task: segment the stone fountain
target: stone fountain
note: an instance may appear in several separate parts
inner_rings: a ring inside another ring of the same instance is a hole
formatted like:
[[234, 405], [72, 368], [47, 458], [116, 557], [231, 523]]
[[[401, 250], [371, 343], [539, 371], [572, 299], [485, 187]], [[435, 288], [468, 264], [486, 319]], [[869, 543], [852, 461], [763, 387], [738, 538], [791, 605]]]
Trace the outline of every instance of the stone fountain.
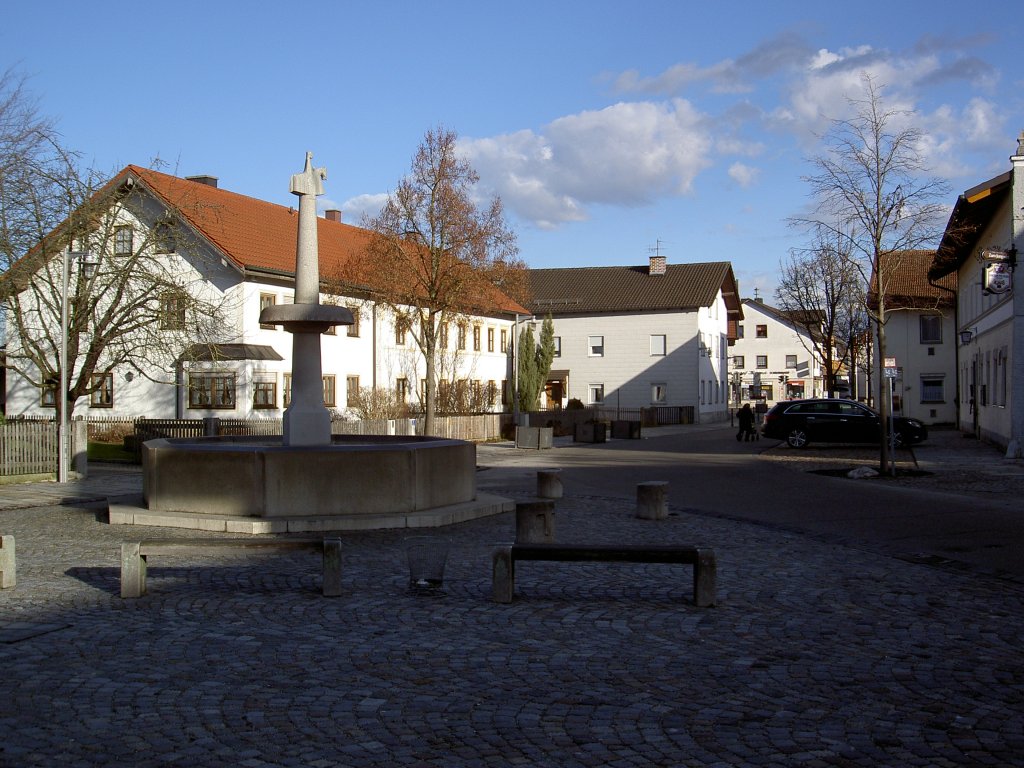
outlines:
[[265, 307], [259, 323], [279, 325], [293, 335], [292, 400], [285, 412], [282, 437], [254, 438], [219, 437], [151, 440], [143, 445], [143, 497], [141, 505], [109, 504], [110, 524], [156, 525], [242, 533], [300, 532], [446, 525], [515, 508], [512, 500], [476, 493], [476, 446], [470, 442], [430, 437], [360, 436], [331, 435], [331, 417], [322, 400], [321, 335], [332, 326], [351, 324], [354, 318], [347, 308], [320, 304], [316, 197], [322, 194], [326, 171], [312, 166], [312, 153], [307, 153], [304, 172], [292, 176], [290, 191], [300, 197], [299, 208], [294, 303]]

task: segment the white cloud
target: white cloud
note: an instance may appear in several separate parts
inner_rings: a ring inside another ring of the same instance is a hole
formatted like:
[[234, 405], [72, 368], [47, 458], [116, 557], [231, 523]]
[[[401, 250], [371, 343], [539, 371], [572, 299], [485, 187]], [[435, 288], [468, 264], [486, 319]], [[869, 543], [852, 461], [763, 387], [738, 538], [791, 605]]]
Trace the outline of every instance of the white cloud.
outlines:
[[339, 208], [343, 213], [343, 220], [347, 223], [358, 225], [365, 218], [373, 217], [378, 215], [387, 199], [387, 193], [377, 193], [375, 194], [363, 194], [348, 199], [339, 206], [325, 200], [321, 201], [321, 205], [325, 210], [331, 208]]
[[665, 196], [689, 194], [697, 174], [710, 164], [713, 139], [707, 119], [685, 100], [678, 99], [667, 102], [620, 102], [606, 108], [558, 118], [538, 133], [525, 131], [484, 139], [463, 139], [459, 147], [480, 174], [482, 182], [500, 195], [509, 209], [543, 229], [587, 218], [587, 206], [598, 204], [640, 207]]
[[747, 188], [754, 184], [760, 174], [760, 170], [754, 167], [738, 162], [731, 164], [727, 174], [742, 188]]

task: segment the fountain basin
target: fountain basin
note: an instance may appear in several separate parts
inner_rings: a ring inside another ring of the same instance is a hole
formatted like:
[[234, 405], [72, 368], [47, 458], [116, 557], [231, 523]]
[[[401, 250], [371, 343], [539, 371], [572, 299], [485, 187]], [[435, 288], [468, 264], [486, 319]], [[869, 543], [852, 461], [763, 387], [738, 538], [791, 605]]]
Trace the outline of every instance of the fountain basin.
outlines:
[[251, 438], [227, 437], [148, 440], [143, 447], [143, 497], [149, 510], [279, 518], [333, 515], [368, 515], [412, 512], [474, 500], [476, 449], [472, 443], [448, 439], [382, 436], [334, 436], [329, 446], [283, 447], [280, 438]]

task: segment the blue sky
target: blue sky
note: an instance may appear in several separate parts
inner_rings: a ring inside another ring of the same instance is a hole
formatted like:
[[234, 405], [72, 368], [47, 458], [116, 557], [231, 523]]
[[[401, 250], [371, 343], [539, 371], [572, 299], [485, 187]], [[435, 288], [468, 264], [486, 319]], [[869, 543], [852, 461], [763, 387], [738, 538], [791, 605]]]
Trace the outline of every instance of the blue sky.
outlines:
[[56, 119], [67, 145], [80, 151], [91, 165], [111, 173], [131, 162], [181, 175], [215, 174], [222, 188], [291, 206], [289, 176], [300, 170], [307, 149], [329, 175], [320, 207], [341, 207], [348, 222], [358, 223], [403, 176], [426, 129], [439, 125], [454, 129], [481, 176], [481, 189], [501, 195], [525, 261], [535, 267], [645, 264], [656, 246], [671, 262], [732, 261], [744, 295], [771, 298], [780, 260], [807, 238], [786, 223], [807, 205], [806, 166], [831, 118], [845, 117], [863, 71], [881, 83], [888, 106], [909, 109], [927, 137], [923, 149], [933, 171], [959, 192], [1005, 170], [1024, 124], [1024, 69], [1015, 56], [1018, 3], [998, 0], [966, 6], [961, 2], [695, 2], [391, 2], [185, 0], [169, 4], [111, 1], [87, 2], [14, 3], [4, 9], [0, 40], [0, 68], [13, 67], [25, 75], [42, 111]]

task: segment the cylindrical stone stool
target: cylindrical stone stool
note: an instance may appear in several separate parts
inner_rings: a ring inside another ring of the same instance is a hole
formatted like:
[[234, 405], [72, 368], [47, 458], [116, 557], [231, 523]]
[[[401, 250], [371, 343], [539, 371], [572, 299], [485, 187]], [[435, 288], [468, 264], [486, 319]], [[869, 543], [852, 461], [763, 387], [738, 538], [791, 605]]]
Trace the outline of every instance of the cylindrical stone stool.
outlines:
[[636, 518], [655, 520], [667, 518], [667, 507], [668, 481], [649, 481], [637, 484], [637, 499]]
[[551, 543], [555, 542], [554, 519], [554, 502], [550, 500], [537, 500], [533, 501], [516, 503], [516, 543]]
[[537, 472], [537, 496], [543, 499], [559, 499], [563, 497], [563, 488], [560, 469], [544, 469]]

